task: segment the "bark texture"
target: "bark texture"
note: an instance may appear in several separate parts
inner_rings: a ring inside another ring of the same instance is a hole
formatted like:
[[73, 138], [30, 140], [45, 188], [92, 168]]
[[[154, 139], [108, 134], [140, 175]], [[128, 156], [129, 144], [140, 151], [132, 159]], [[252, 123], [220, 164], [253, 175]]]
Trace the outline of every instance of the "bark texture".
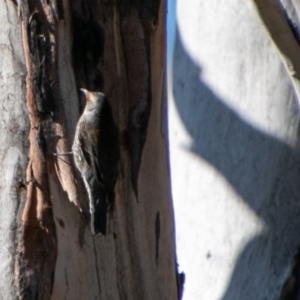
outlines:
[[[0, 54], [5, 58], [0, 66], [2, 96], [1, 125], [3, 130], [1, 148], [2, 175], [4, 182], [0, 195], [1, 199], [0, 215], [4, 216], [1, 222], [6, 238], [1, 241], [5, 263], [0, 267], [7, 276], [1, 284], [1, 298], [15, 299], [177, 299], [175, 242], [174, 237], [173, 211], [170, 194], [164, 85], [165, 49], [165, 2], [157, 0], [149, 1], [53, 1], [33, 0], [16, 2], [0, 0], [0, 26], [5, 29], [5, 34], [0, 35]], [[78, 88], [103, 91], [109, 99], [120, 132], [121, 156], [114, 208], [110, 214], [107, 236], [92, 236], [89, 225], [88, 200], [81, 178], [74, 165], [72, 156], [54, 156], [53, 153], [64, 153], [70, 151], [76, 125], [84, 105], [78, 97]]]

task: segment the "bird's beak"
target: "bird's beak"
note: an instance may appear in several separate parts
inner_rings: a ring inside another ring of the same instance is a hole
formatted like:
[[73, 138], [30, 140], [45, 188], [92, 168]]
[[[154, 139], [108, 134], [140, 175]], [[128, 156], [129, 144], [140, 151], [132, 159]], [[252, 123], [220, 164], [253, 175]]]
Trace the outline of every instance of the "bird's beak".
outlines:
[[88, 93], [88, 91], [86, 89], [82, 88], [79, 90], [79, 91], [85, 95], [86, 97]]
[[88, 101], [89, 99], [89, 91], [83, 88], [82, 88], [79, 90], [80, 92], [84, 97], [85, 101]]

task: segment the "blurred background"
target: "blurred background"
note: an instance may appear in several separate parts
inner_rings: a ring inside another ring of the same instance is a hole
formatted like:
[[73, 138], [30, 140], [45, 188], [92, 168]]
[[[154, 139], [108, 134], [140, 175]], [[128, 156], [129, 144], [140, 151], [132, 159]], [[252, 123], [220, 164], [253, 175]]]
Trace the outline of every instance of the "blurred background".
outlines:
[[[183, 300], [240, 300], [279, 299], [283, 284], [290, 275], [300, 244], [300, 220], [299, 115], [298, 102], [288, 76], [277, 52], [258, 17], [250, 1], [186, 0], [168, 0], [168, 77], [169, 129], [172, 186], [176, 225], [176, 236], [179, 270], [186, 274]], [[298, 27], [299, 21], [292, 0], [281, 1], [293, 23]]]

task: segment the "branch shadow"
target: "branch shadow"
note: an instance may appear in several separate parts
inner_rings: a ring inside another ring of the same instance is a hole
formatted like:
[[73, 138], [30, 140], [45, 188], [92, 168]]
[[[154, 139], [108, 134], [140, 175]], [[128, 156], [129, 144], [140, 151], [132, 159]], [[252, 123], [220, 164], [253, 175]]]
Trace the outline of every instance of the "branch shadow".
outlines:
[[[245, 247], [237, 260], [227, 289], [221, 300], [244, 299], [248, 300], [267, 299], [275, 299], [278, 295], [286, 269], [295, 256], [300, 245], [300, 174], [299, 153], [284, 143], [252, 126], [240, 117], [217, 96], [201, 80], [201, 68], [195, 64], [186, 52], [177, 31], [176, 35], [173, 62], [173, 94], [176, 107], [181, 119], [193, 141], [192, 152], [205, 160], [221, 173], [247, 204], [266, 225], [267, 230], [262, 234], [253, 238]], [[261, 287], [268, 287], [263, 291]]]

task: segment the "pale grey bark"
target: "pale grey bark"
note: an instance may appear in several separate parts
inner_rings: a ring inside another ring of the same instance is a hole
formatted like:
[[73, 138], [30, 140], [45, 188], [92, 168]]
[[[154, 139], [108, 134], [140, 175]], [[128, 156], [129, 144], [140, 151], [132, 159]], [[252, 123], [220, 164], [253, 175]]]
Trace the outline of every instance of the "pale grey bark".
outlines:
[[16, 233], [18, 221], [20, 217], [19, 211], [21, 200], [24, 201], [26, 194], [26, 185], [25, 172], [28, 161], [28, 132], [29, 122], [25, 102], [25, 79], [26, 73], [21, 35], [21, 31], [20, 20], [17, 15], [16, 9], [11, 1], [0, 1], [0, 107], [0, 171], [0, 221], [0, 272], [1, 276], [0, 285], [0, 299], [14, 299], [15, 295], [15, 269], [14, 269], [16, 250]]

